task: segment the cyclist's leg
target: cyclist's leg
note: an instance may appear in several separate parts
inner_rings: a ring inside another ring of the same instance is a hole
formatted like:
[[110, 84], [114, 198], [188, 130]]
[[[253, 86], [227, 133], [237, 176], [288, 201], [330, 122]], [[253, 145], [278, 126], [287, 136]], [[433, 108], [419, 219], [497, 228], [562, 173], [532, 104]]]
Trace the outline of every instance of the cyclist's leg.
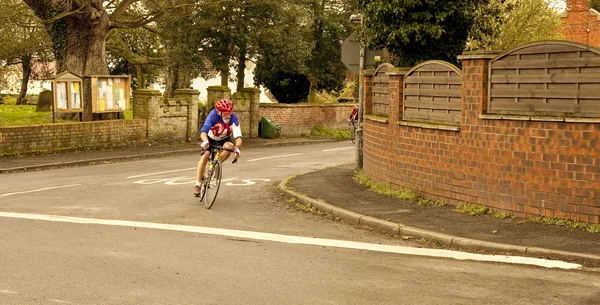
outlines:
[[[198, 164], [197, 171], [197, 184], [201, 181], [204, 174], [205, 168], [210, 155], [210, 151], [208, 150], [207, 150], [200, 159]], [[214, 140], [209, 137], [208, 140], [209, 140], [209, 144], [212, 145], [218, 144], [218, 142]]]
[[201, 157], [198, 163], [197, 172], [197, 182], [200, 182], [204, 174], [204, 172], [208, 158], [209, 158], [210, 152], [208, 151], [206, 151]]
[[[220, 142], [219, 145], [223, 146], [226, 149], [228, 149], [233, 150], [234, 146], [232, 142], [231, 141], [231, 137]], [[220, 159], [221, 163], [224, 163], [229, 157], [231, 153], [230, 151], [226, 150], [224, 150], [221, 152]]]

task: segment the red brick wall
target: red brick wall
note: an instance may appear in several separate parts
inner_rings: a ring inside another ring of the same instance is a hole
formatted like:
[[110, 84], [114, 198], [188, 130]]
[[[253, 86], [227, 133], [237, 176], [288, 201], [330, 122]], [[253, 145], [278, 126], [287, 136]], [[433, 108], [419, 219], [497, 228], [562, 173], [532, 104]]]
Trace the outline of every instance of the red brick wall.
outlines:
[[561, 17], [561, 22], [564, 28], [563, 32], [567, 40], [587, 44], [596, 47], [600, 47], [600, 22], [598, 13], [593, 10], [590, 10], [589, 4], [589, 0], [568, 0], [566, 10]]
[[338, 129], [349, 128], [347, 121], [354, 104], [311, 105], [303, 104], [265, 104], [261, 103], [259, 111], [261, 117], [267, 117], [273, 121], [281, 127], [281, 136], [286, 137], [309, 135], [312, 128], [317, 125], [323, 125], [332, 129]]
[[[408, 186], [417, 189], [427, 198], [442, 200], [454, 205], [467, 202], [488, 206], [500, 212], [509, 212], [518, 217], [534, 217], [540, 215], [570, 219], [592, 223], [600, 223], [600, 120], [579, 123], [575, 122], [527, 121], [496, 118], [488, 119], [480, 117], [486, 110], [488, 91], [488, 66], [490, 58], [486, 56], [463, 58], [463, 95], [460, 131], [444, 130], [403, 125], [394, 123], [402, 114], [390, 118], [389, 122], [367, 117], [364, 126], [364, 172], [373, 180], [388, 184], [393, 188]], [[393, 94], [397, 98], [389, 103], [401, 104], [401, 95]], [[370, 78], [367, 73], [365, 87], [370, 89]], [[402, 75], [397, 75], [392, 81], [403, 81]], [[369, 103], [369, 92], [367, 88], [364, 102]]]
[[0, 154], [4, 154], [17, 153], [22, 154], [65, 150], [86, 147], [117, 147], [146, 142], [146, 120], [135, 120], [118, 120], [98, 121], [75, 123], [66, 123], [46, 125], [25, 126], [17, 127], [0, 127], [1, 140], [0, 141]]

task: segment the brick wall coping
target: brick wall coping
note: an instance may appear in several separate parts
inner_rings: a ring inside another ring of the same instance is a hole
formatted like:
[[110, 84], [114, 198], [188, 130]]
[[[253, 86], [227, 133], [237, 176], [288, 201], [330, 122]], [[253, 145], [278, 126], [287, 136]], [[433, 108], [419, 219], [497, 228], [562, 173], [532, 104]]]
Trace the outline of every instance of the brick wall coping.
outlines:
[[373, 115], [366, 115], [365, 114], [364, 119], [378, 122], [385, 123], [389, 123], [389, 118], [381, 116]]
[[478, 59], [492, 59], [496, 57], [501, 53], [497, 51], [472, 51], [470, 52], [465, 52], [457, 57], [459, 60]]
[[375, 69], [366, 69], [368, 70], [363, 70], [363, 76], [373, 76], [375, 72]]
[[146, 95], [162, 95], [160, 91], [159, 90], [149, 89], [137, 89], [133, 91], [137, 94]]
[[391, 76], [404, 75], [408, 74], [408, 72], [413, 68], [407, 67], [395, 67], [397, 68], [393, 68], [387, 71], [386, 74]]
[[585, 123], [600, 124], [600, 118], [563, 118], [555, 117], [533, 116], [527, 116], [505, 115], [487, 114], [483, 114], [478, 116], [480, 119], [497, 120], [505, 120], [528, 121], [541, 121], [560, 122], [581, 123]]
[[260, 89], [256, 88], [248, 87], [247, 88], [243, 88], [237, 91], [242, 92], [248, 92], [257, 93], [261, 92]]
[[427, 129], [445, 130], [448, 131], [460, 131], [460, 127], [458, 126], [449, 125], [437, 124], [425, 123], [406, 121], [400, 121], [396, 123], [398, 124], [397, 125], [405, 126], [416, 127]]
[[338, 106], [347, 107], [355, 105], [352, 103], [348, 103], [328, 104], [307, 104], [305, 103], [299, 104], [277, 103], [260, 103], [260, 107], [277, 107], [284, 108], [305, 107], [340, 107]]
[[221, 91], [225, 92], [227, 91], [231, 91], [231, 89], [229, 87], [225, 86], [210, 86], [206, 89], [216, 91]]
[[173, 92], [176, 94], [178, 93], [189, 94], [199, 94], [200, 92], [198, 90], [194, 89], [177, 89]]

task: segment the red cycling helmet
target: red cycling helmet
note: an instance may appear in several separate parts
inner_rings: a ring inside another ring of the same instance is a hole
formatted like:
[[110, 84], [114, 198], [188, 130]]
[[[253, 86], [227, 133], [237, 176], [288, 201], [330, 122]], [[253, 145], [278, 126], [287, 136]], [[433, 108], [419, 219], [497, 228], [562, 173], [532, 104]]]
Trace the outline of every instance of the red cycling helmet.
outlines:
[[229, 113], [233, 111], [233, 105], [231, 101], [227, 99], [221, 99], [216, 102], [215, 107], [217, 110], [222, 112]]
[[355, 104], [353, 107], [353, 110], [357, 110], [358, 108], [357, 104], [356, 106]]

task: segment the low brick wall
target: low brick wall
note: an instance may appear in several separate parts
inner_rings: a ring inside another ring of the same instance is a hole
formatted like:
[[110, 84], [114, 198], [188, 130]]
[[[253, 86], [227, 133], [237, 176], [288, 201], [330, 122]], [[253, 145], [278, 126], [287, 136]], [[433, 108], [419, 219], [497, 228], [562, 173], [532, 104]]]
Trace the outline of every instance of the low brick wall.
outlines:
[[273, 121], [281, 127], [281, 137], [288, 137], [309, 135], [312, 128], [317, 125], [322, 125], [334, 129], [339, 129], [348, 128], [347, 120], [354, 104], [309, 105], [307, 104], [260, 104], [260, 118], [267, 117]]
[[109, 120], [107, 121], [97, 121], [74, 123], [66, 123], [46, 125], [25, 126], [13, 127], [0, 127], [0, 154], [6, 154], [17, 153], [22, 154], [65, 150], [89, 147], [89, 148], [106, 147], [104, 148], [129, 146], [146, 142], [146, 120]]

